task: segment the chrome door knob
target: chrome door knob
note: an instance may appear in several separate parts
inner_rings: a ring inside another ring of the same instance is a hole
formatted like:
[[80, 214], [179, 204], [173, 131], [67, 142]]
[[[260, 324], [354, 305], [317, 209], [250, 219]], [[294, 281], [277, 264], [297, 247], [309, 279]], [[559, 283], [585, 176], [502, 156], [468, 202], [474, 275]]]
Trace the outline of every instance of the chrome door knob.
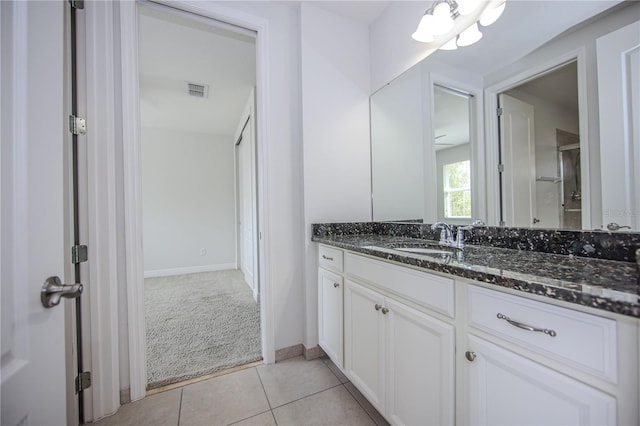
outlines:
[[382, 307], [381, 305], [377, 304], [376, 303], [374, 307], [376, 311], [379, 311]]
[[465, 354], [466, 359], [471, 362], [472, 362], [475, 360], [476, 356], [475, 352], [470, 351], [466, 351]]
[[340, 284], [339, 283], [335, 283], [333, 284], [334, 288], [338, 288]]
[[62, 297], [67, 298], [76, 298], [80, 296], [83, 290], [83, 285], [78, 283], [77, 284], [67, 285], [62, 284], [60, 278], [55, 276], [46, 279], [41, 290], [41, 302], [45, 308], [50, 308], [59, 304]]

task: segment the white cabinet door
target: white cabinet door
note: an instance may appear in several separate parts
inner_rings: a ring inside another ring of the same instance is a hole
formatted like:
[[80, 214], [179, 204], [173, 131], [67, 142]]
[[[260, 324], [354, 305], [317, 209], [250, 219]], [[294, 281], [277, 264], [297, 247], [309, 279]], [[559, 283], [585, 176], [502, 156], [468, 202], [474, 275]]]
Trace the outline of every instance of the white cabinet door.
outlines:
[[386, 298], [384, 307], [388, 309], [385, 313], [387, 337], [385, 346], [387, 365], [386, 373], [387, 381], [387, 416], [393, 424], [418, 425], [450, 425], [454, 423], [454, 379], [455, 361], [454, 330], [453, 326], [395, 301]]
[[475, 359], [467, 364], [468, 379], [469, 425], [616, 425], [616, 401], [613, 397], [557, 372], [475, 336], [468, 336], [468, 350], [475, 354]]
[[599, 98], [600, 130], [600, 143], [602, 186], [603, 226], [612, 223], [631, 227], [632, 230], [640, 230], [640, 171], [640, 20], [632, 24], [597, 39], [598, 94]]
[[319, 323], [319, 344], [325, 352], [339, 368], [343, 369], [343, 290], [342, 277], [336, 274], [320, 268], [318, 277]]
[[384, 391], [385, 387], [384, 378], [384, 316], [380, 313], [385, 300], [383, 296], [348, 279], [345, 282], [345, 329], [345, 373], [354, 384], [372, 404], [379, 411], [384, 412]]

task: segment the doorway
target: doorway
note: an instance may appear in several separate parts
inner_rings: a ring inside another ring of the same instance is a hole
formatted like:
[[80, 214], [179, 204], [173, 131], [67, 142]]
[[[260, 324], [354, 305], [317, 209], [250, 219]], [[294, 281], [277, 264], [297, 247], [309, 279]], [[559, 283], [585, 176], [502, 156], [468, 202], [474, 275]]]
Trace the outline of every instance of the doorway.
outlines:
[[[145, 288], [145, 312], [147, 347], [147, 388], [155, 388], [260, 359], [262, 355], [260, 337], [260, 311], [253, 277], [248, 283], [240, 270], [241, 262], [237, 255], [238, 217], [249, 223], [243, 240], [249, 251], [257, 254], [257, 237], [256, 192], [252, 191], [240, 206], [236, 201], [237, 180], [234, 137], [238, 127], [246, 122], [244, 113], [253, 102], [253, 89], [256, 83], [256, 53], [254, 33], [200, 17], [149, 4], [138, 5], [139, 68], [142, 183], [142, 217]], [[253, 166], [244, 175], [249, 182], [256, 182], [256, 170]], [[255, 159], [255, 147], [255, 143], [246, 151]]]
[[515, 85], [498, 94], [499, 127], [500, 221], [505, 226], [574, 229], [583, 229], [582, 196], [584, 192], [581, 162], [579, 90], [577, 60], [572, 60]]

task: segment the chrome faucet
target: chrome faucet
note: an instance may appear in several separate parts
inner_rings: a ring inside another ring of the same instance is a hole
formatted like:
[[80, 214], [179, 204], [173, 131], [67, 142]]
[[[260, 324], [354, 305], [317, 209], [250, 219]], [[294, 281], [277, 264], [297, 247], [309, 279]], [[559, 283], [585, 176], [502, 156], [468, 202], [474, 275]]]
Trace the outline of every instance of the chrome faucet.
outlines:
[[474, 229], [474, 228], [473, 224], [469, 226], [458, 226], [457, 229], [457, 235], [456, 239], [455, 244], [457, 247], [462, 248], [464, 247], [464, 231]]
[[452, 226], [445, 222], [437, 222], [431, 225], [431, 229], [434, 230], [440, 228], [442, 229], [440, 237], [440, 243], [447, 245], [455, 245], [456, 243], [453, 236], [453, 231]]

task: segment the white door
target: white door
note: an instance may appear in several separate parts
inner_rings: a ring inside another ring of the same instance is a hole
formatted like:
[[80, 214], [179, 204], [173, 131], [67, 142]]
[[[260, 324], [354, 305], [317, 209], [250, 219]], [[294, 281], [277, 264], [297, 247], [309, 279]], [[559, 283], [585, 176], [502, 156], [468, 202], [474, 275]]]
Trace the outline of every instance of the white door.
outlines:
[[634, 230], [640, 230], [640, 171], [640, 105], [640, 20], [632, 24], [597, 39], [598, 94], [599, 98], [601, 171], [602, 185], [603, 228], [612, 223], [629, 227]]
[[64, 276], [64, 164], [63, 153], [65, 129], [64, 104], [64, 2], [4, 2], [0, 4], [2, 40], [1, 60], [2, 132], [1, 159], [1, 223], [2, 359], [1, 363], [2, 425], [64, 425], [67, 421], [65, 355], [64, 303], [52, 308], [44, 308], [40, 300], [40, 290], [48, 276]]
[[475, 336], [469, 336], [469, 348], [475, 355], [475, 359], [467, 364], [468, 378], [469, 424], [474, 425], [602, 425], [616, 425], [616, 401], [613, 397], [573, 379]]
[[402, 304], [386, 298], [385, 303], [387, 339], [385, 343], [387, 368], [387, 416], [393, 424], [414, 425], [454, 425], [455, 335], [453, 326]]
[[254, 250], [255, 246], [254, 229], [254, 219], [255, 199], [253, 195], [255, 192], [255, 183], [253, 177], [253, 144], [252, 121], [250, 118], [243, 130], [238, 149], [238, 177], [239, 199], [239, 222], [240, 268], [244, 275], [246, 281], [252, 289], [256, 295], [257, 291], [257, 283], [254, 275]]
[[339, 368], [343, 368], [343, 292], [342, 277], [334, 273], [319, 268], [318, 279], [318, 290], [319, 310], [318, 314], [319, 330], [319, 344], [326, 353]]
[[535, 189], [535, 148], [534, 125], [534, 110], [533, 106], [505, 94], [499, 94], [499, 103], [503, 112], [500, 123], [501, 151], [501, 161], [504, 166], [504, 170], [502, 174], [502, 204], [503, 218], [506, 226], [517, 227], [529, 227], [535, 225], [534, 218], [536, 194]]
[[384, 302], [383, 296], [347, 279], [345, 280], [344, 309], [345, 372], [347, 376], [358, 388], [363, 394], [379, 411], [384, 412], [384, 391], [385, 387], [384, 378], [384, 316], [381, 312]]

